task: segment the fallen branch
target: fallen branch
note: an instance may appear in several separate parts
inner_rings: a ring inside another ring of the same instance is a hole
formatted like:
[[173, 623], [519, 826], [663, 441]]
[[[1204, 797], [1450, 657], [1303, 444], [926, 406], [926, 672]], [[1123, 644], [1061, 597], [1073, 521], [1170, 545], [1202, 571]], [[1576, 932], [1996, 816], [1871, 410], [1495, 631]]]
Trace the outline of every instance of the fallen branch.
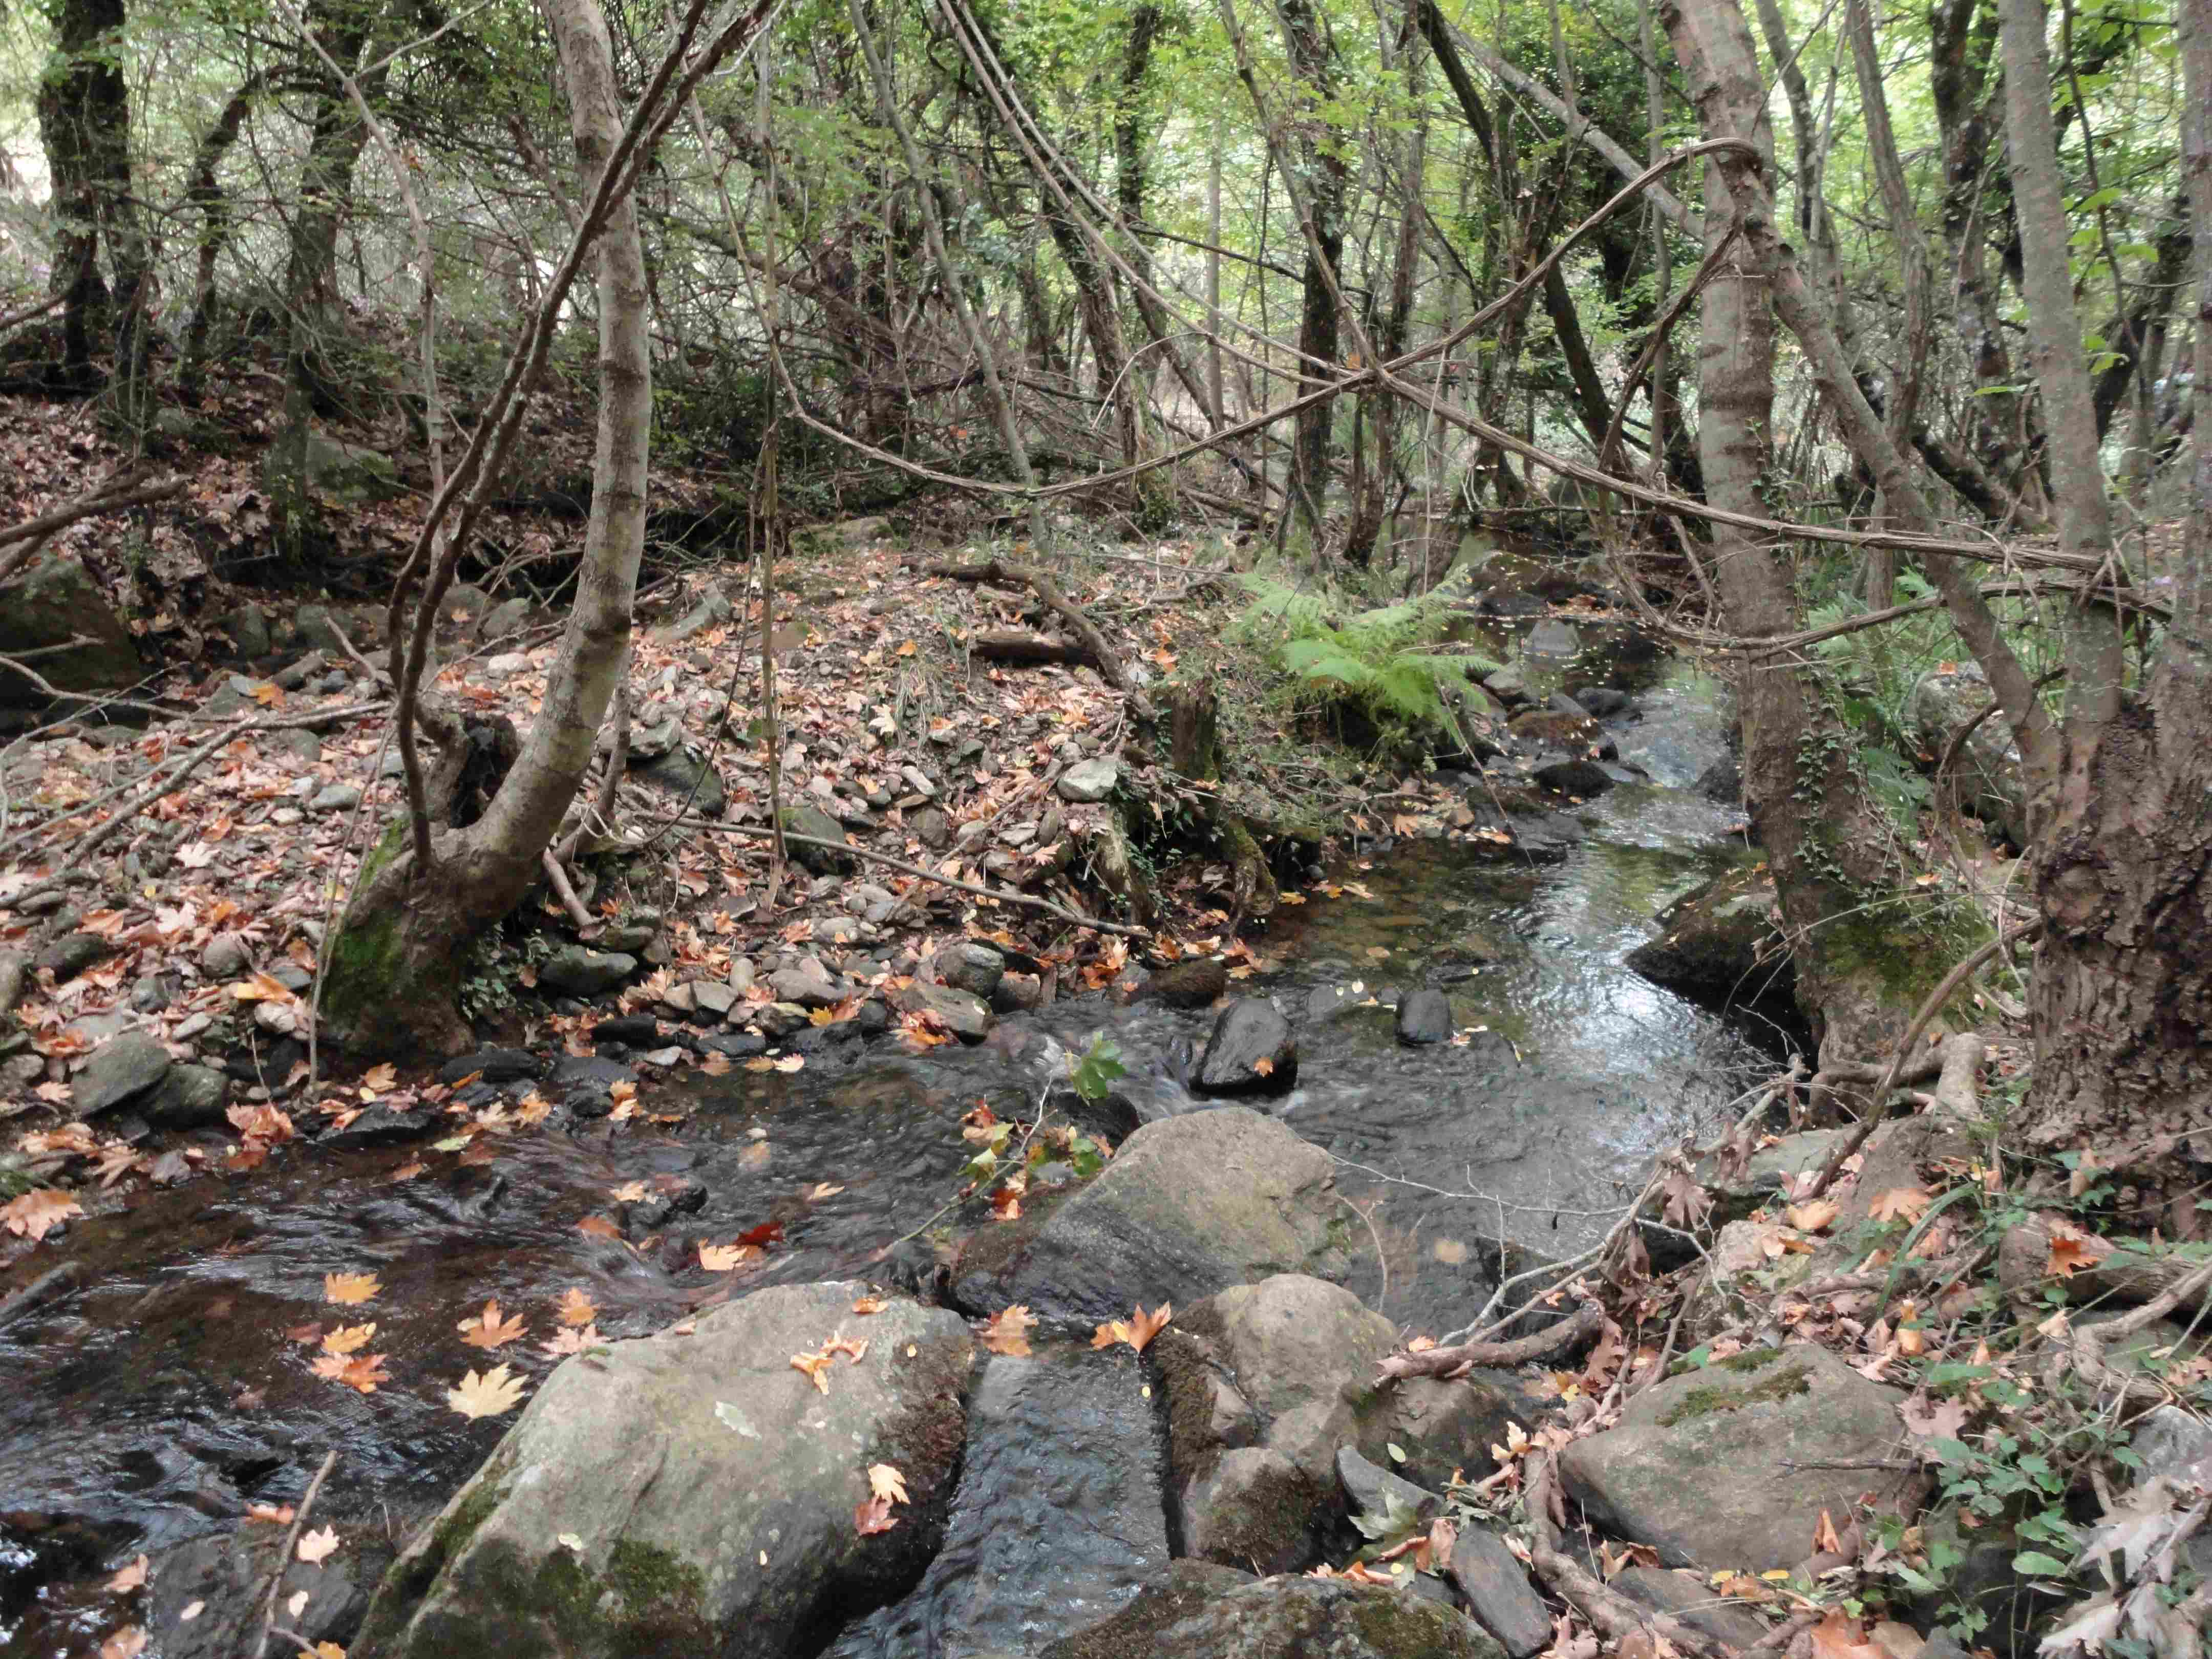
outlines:
[[[787, 844], [820, 847], [893, 868], [944, 887], [1049, 914], [1073, 925], [1103, 933], [1141, 939], [1151, 937], [1150, 929], [1085, 915], [1037, 896], [947, 878], [914, 863], [848, 842], [837, 842], [784, 831], [781, 838]], [[696, 817], [686, 817], [677, 821], [683, 826], [757, 838], [771, 838], [777, 833], [773, 828], [735, 824]]]
[[1024, 664], [1096, 664], [1087, 647], [1024, 630], [993, 630], [971, 635], [967, 642], [971, 654], [986, 659]]
[[1530, 1554], [1532, 1565], [1543, 1582], [1584, 1617], [1604, 1643], [1613, 1645], [1637, 1633], [1660, 1638], [1695, 1659], [1728, 1659], [1733, 1650], [1668, 1613], [1644, 1608], [1605, 1584], [1560, 1550], [1559, 1490], [1553, 1453], [1544, 1450], [1533, 1453], [1527, 1462], [1526, 1509], [1531, 1522]]
[[2059, 1239], [2048, 1218], [2035, 1217], [2008, 1230], [1998, 1246], [1997, 1281], [2008, 1297], [2037, 1300], [2048, 1284], [2063, 1281], [2077, 1300], [2108, 1297], [2132, 1304], [2156, 1304], [2178, 1286], [2187, 1286], [2206, 1264], [2202, 1258], [2154, 1252], [2132, 1242], [2115, 1245], [2096, 1236], [2069, 1237], [2066, 1242], [2076, 1247], [2086, 1259], [2065, 1275], [2052, 1273], [2050, 1265], [2053, 1246]]
[[1088, 614], [1065, 594], [1050, 574], [1040, 568], [994, 559], [979, 565], [939, 563], [925, 566], [925, 574], [966, 582], [989, 582], [1012, 587], [1027, 586], [1044, 605], [1061, 617], [1091, 654], [1091, 661], [1108, 684], [1120, 692], [1129, 693], [1136, 690], [1122, 665]]
[[182, 493], [186, 480], [180, 477], [132, 489], [120, 489], [112, 486], [98, 489], [63, 507], [0, 530], [0, 548], [22, 542], [29, 544], [0, 560], [0, 582], [4, 582], [33, 558], [52, 534], [82, 519], [164, 500]]
[[1594, 1302], [1585, 1302], [1572, 1316], [1547, 1329], [1522, 1338], [1502, 1341], [1471, 1341], [1454, 1346], [1394, 1353], [1383, 1358], [1375, 1380], [1377, 1384], [1414, 1376], [1458, 1378], [1477, 1366], [1512, 1367], [1595, 1338], [1603, 1329], [1607, 1316]]
[[261, 1630], [254, 1648], [252, 1659], [264, 1659], [270, 1638], [275, 1629], [278, 1600], [289, 1562], [293, 1559], [298, 1540], [321, 1487], [337, 1459], [337, 1450], [328, 1451], [296, 1509], [270, 1580]]

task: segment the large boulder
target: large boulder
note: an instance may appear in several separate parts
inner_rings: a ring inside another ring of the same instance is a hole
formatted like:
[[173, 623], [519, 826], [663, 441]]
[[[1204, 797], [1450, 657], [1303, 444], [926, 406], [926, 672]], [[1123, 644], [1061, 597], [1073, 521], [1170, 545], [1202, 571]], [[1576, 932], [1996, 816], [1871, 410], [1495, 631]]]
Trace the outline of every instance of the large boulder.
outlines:
[[1165, 1389], [1170, 1429], [1170, 1496], [1189, 1553], [1229, 1565], [1256, 1565], [1267, 1571], [1293, 1571], [1315, 1559], [1320, 1526], [1341, 1513], [1340, 1450], [1349, 1445], [1372, 1462], [1399, 1448], [1410, 1475], [1440, 1487], [1456, 1467], [1477, 1479], [1492, 1464], [1487, 1448], [1506, 1437], [1506, 1422], [1529, 1417], [1502, 1380], [1486, 1374], [1449, 1383], [1418, 1377], [1379, 1389], [1374, 1381], [1381, 1360], [1400, 1345], [1395, 1327], [1340, 1285], [1289, 1273], [1228, 1290], [1182, 1310], [1152, 1345]]
[[912, 1595], [846, 1631], [830, 1659], [876, 1659], [876, 1656], [1029, 1651], [1054, 1637], [1083, 1629], [1122, 1607], [1170, 1559], [1153, 1407], [1139, 1382], [1141, 1362], [1124, 1347], [1104, 1352], [1074, 1343], [1041, 1349], [1035, 1356], [990, 1358], [969, 1402], [966, 1448], [945, 1542]]
[[1158, 1120], [1132, 1133], [1102, 1175], [1063, 1199], [1028, 1204], [1020, 1220], [971, 1236], [953, 1267], [951, 1295], [958, 1306], [982, 1315], [1021, 1303], [1045, 1319], [1085, 1324], [1127, 1316], [1134, 1304], [1188, 1305], [1224, 1289], [1289, 1271], [1341, 1281], [1358, 1265], [1353, 1250], [1366, 1237], [1334, 1193], [1333, 1161], [1277, 1120], [1244, 1108], [1223, 1108]]
[[[974, 1343], [957, 1315], [902, 1301], [871, 1317], [854, 1313], [866, 1285], [834, 1283], [770, 1287], [699, 1318], [693, 1331], [611, 1343], [556, 1369], [478, 1474], [408, 1547], [381, 1587], [351, 1650], [358, 1659], [442, 1659], [471, 1653], [557, 1654], [577, 1659], [681, 1651], [748, 1659], [816, 1652], [836, 1626], [906, 1591], [940, 1542], [959, 1458]], [[863, 1534], [854, 1514], [871, 1498], [870, 1465], [899, 1470], [909, 1497], [888, 1530]], [[793, 1358], [821, 1354], [836, 1334], [866, 1341], [862, 1357], [832, 1356], [818, 1388]]]
[[[49, 554], [31, 567], [0, 594], [0, 656], [26, 656], [82, 638], [87, 643], [37, 657], [33, 664], [40, 677], [60, 690], [86, 692], [121, 690], [136, 683], [145, 672], [131, 635], [97, 583], [81, 564]], [[46, 695], [17, 672], [0, 668], [0, 702], [41, 702]]]
[[1839, 1528], [1869, 1492], [1879, 1507], [1911, 1511], [1923, 1495], [1921, 1476], [1893, 1468], [1900, 1439], [1899, 1390], [1875, 1383], [1817, 1345], [1795, 1344], [1778, 1349], [1755, 1349], [1661, 1382], [1629, 1401], [1618, 1427], [1569, 1445], [1559, 1461], [1565, 1486], [1592, 1521], [1611, 1534], [1656, 1547], [1665, 1565], [1759, 1572], [1796, 1568], [1814, 1553], [1814, 1534], [1824, 1510]]
[[281, 437], [264, 455], [263, 473], [264, 485], [279, 501], [289, 500], [305, 489], [343, 507], [362, 507], [394, 498], [404, 491], [396, 465], [376, 450], [342, 442], [312, 432], [301, 438], [296, 432]]
[[1211, 1095], [1268, 1094], [1287, 1091], [1295, 1080], [1297, 1065], [1297, 1046], [1286, 1019], [1265, 999], [1241, 999], [1230, 1004], [1219, 1015], [1199, 1058], [1193, 1081], [1198, 1092]]
[[[2001, 712], [1979, 721], [1954, 763], [1953, 774], [1960, 805], [2018, 848], [2027, 844], [2027, 794], [2020, 750]], [[1944, 665], [1923, 676], [1915, 685], [1906, 706], [1911, 736], [1929, 762], [1939, 761], [1957, 732], [1990, 705], [1994, 696], [1978, 665], [1962, 662]]]
[[1448, 1606], [1389, 1589], [1333, 1579], [1282, 1577], [1255, 1579], [1229, 1567], [1180, 1559], [1114, 1619], [1043, 1648], [1042, 1659], [1504, 1659], [1504, 1650], [1469, 1619]]
[[1778, 900], [1771, 874], [1762, 867], [1747, 866], [1730, 870], [1698, 886], [1661, 911], [1656, 918], [1662, 936], [1628, 952], [1626, 965], [1656, 983], [1703, 998], [1736, 1005], [1790, 996], [1794, 991], [1794, 967], [1779, 919]]

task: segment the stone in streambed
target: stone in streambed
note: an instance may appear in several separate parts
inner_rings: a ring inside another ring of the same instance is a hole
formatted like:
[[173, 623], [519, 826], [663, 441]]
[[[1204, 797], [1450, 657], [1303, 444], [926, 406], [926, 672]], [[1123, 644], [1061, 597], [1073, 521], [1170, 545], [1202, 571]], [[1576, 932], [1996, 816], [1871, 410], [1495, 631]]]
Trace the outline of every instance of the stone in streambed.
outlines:
[[1119, 785], [1119, 765], [1114, 759], [1103, 757], [1081, 761], [1068, 768], [1059, 779], [1054, 787], [1061, 799], [1071, 803], [1081, 804], [1102, 801]]
[[988, 945], [969, 940], [947, 947], [934, 959], [938, 978], [945, 985], [987, 1000], [990, 998], [1006, 973], [1006, 957]]
[[1899, 1441], [1899, 1390], [1874, 1383], [1817, 1345], [1793, 1344], [1783, 1348], [1751, 1350], [1657, 1384], [1629, 1401], [1619, 1427], [1571, 1444], [1559, 1461], [1565, 1486], [1593, 1522], [1615, 1535], [1655, 1545], [1668, 1566], [1731, 1567], [1749, 1572], [1794, 1569], [1808, 1557], [1822, 1510], [1839, 1517], [1855, 1510], [1862, 1492], [1873, 1492], [1878, 1508], [1914, 1511], [1924, 1486], [1920, 1474], [1887, 1470]]
[[1203, 957], [1171, 964], [1150, 975], [1134, 994], [1132, 1001], [1155, 1001], [1172, 1008], [1194, 1009], [1206, 1007], [1225, 993], [1229, 983], [1226, 964], [1218, 958]]
[[1503, 1650], [1472, 1620], [1450, 1607], [1391, 1589], [1309, 1577], [1252, 1577], [1232, 1568], [1187, 1559], [1177, 1561], [1116, 1617], [1042, 1649], [1041, 1659], [1290, 1659], [1292, 1655], [1324, 1659], [1499, 1659]]
[[1395, 1036], [1401, 1043], [1414, 1046], [1436, 1044], [1448, 1042], [1454, 1032], [1454, 1016], [1449, 997], [1440, 989], [1423, 988], [1412, 991], [1399, 1002], [1395, 1020]]
[[926, 1013], [966, 1043], [981, 1042], [996, 1025], [996, 1017], [990, 1006], [971, 993], [949, 986], [932, 985], [918, 981], [893, 994], [901, 1012]]
[[[407, 1547], [379, 1591], [353, 1649], [380, 1659], [431, 1659], [459, 1652], [551, 1653], [593, 1659], [656, 1652], [775, 1656], [815, 1650], [825, 1621], [896, 1598], [915, 1583], [942, 1540], [963, 1439], [974, 1342], [957, 1316], [902, 1301], [858, 1322], [850, 1310], [866, 1285], [837, 1283], [767, 1287], [686, 1324], [686, 1332], [610, 1343], [554, 1370], [474, 1479]], [[889, 1530], [863, 1534], [854, 1515], [869, 1498], [872, 1463], [899, 1469], [910, 1498]], [[841, 1330], [868, 1340], [862, 1358], [825, 1355], [827, 1392], [791, 1363]]]
[[72, 1101], [78, 1117], [89, 1117], [141, 1096], [161, 1083], [173, 1063], [167, 1048], [149, 1032], [127, 1031], [106, 1042], [92, 1054], [75, 1076], [72, 1084]]
[[1231, 1004], [1218, 1018], [1198, 1064], [1194, 1085], [1200, 1093], [1219, 1095], [1281, 1093], [1287, 1091], [1296, 1080], [1298, 1049], [1288, 1024], [1280, 1012], [1265, 1000], [1244, 999]]
[[1778, 921], [1778, 902], [1771, 873], [1747, 866], [1721, 874], [1668, 905], [1656, 918], [1662, 936], [1628, 952], [1625, 962], [1638, 973], [1663, 986], [1728, 1002], [1750, 1002], [1791, 995], [1795, 984], [1791, 956]]
[[231, 1081], [225, 1073], [207, 1066], [194, 1065], [171, 1065], [151, 1093], [138, 1106], [149, 1121], [159, 1127], [182, 1129], [211, 1127], [225, 1121]]
[[599, 951], [580, 945], [568, 945], [557, 949], [538, 970], [539, 985], [551, 991], [579, 996], [592, 996], [616, 988], [629, 978], [638, 969], [637, 958], [625, 952]]
[[[848, 851], [840, 850], [850, 846], [849, 838], [841, 823], [822, 808], [805, 800], [782, 806], [778, 819], [787, 835], [809, 837], [807, 842], [789, 842], [790, 857], [796, 862], [816, 874], [839, 875], [852, 873], [857, 861]], [[827, 846], [812, 844], [817, 842], [832, 843]]]

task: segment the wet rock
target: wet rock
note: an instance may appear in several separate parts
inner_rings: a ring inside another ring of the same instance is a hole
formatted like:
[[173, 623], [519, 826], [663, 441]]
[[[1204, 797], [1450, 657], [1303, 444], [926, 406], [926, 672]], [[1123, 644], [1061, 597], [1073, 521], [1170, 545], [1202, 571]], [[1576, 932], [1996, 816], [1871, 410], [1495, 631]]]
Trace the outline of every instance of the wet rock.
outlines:
[[923, 1012], [943, 1024], [945, 1028], [969, 1044], [981, 1042], [996, 1025], [996, 1016], [987, 1004], [972, 994], [952, 987], [932, 985], [918, 981], [894, 994], [898, 1006], [905, 1012]]
[[1060, 1202], [1027, 1208], [1021, 1220], [972, 1236], [963, 1247], [953, 1273], [953, 1297], [962, 1307], [988, 1315], [1018, 1301], [1045, 1317], [1084, 1323], [1127, 1316], [1133, 1304], [1189, 1305], [1221, 1290], [1286, 1270], [1340, 1281], [1359, 1267], [1333, 1188], [1334, 1165], [1327, 1155], [1276, 1120], [1247, 1109], [1226, 1108], [1188, 1113], [1148, 1123], [1129, 1136], [1103, 1173]]
[[[778, 1655], [812, 1650], [825, 1620], [898, 1596], [917, 1579], [942, 1539], [958, 1458], [974, 1344], [957, 1316], [901, 1301], [866, 1322], [866, 1355], [835, 1358], [826, 1395], [790, 1362], [852, 1322], [862, 1284], [770, 1286], [699, 1317], [692, 1332], [617, 1342], [553, 1371], [476, 1477], [408, 1547], [377, 1595], [354, 1647], [381, 1659], [426, 1659], [457, 1652], [556, 1651], [583, 1659], [659, 1652]], [[875, 1462], [899, 1468], [911, 1498], [890, 1530], [864, 1535], [854, 1523]]]
[[845, 999], [846, 988], [842, 980], [831, 976], [817, 958], [808, 957], [792, 966], [779, 969], [769, 976], [768, 986], [779, 1001], [811, 1009], [834, 1006]]
[[46, 946], [35, 958], [35, 967], [51, 973], [57, 982], [65, 982], [116, 953], [116, 946], [98, 933], [78, 931], [64, 934]]
[[625, 1014], [600, 1020], [591, 1030], [593, 1042], [613, 1042], [635, 1048], [658, 1047], [661, 1035], [659, 1019], [649, 1014]]
[[1604, 720], [1632, 713], [1635, 707], [1632, 698], [1626, 692], [1608, 687], [1591, 686], [1583, 688], [1570, 694], [1578, 708], [1594, 718]]
[[[43, 680], [64, 691], [82, 692], [122, 690], [136, 683], [145, 672], [131, 634], [99, 585], [81, 564], [48, 552], [8, 586], [5, 605], [0, 605], [0, 656], [21, 656], [63, 646], [80, 637], [88, 642], [37, 657], [34, 666]], [[46, 695], [16, 672], [0, 668], [0, 702], [44, 702]]]
[[1570, 714], [1547, 709], [1520, 714], [1509, 723], [1509, 732], [1525, 750], [1561, 751], [1576, 755], [1591, 755], [1602, 759], [1615, 759], [1619, 751], [1609, 731], [1583, 713]]
[[1006, 958], [997, 951], [976, 941], [964, 941], [942, 950], [934, 960], [937, 975], [944, 984], [988, 1000], [1006, 972]]
[[137, 1105], [151, 1124], [176, 1130], [202, 1127], [223, 1123], [229, 1098], [230, 1079], [220, 1070], [197, 1065], [171, 1065], [152, 1092]]
[[622, 952], [600, 951], [579, 945], [568, 945], [557, 949], [539, 969], [539, 984], [548, 990], [582, 997], [598, 994], [622, 984], [635, 972], [639, 964], [634, 956]]
[[694, 1007], [705, 1018], [718, 1020], [728, 1015], [738, 1002], [738, 993], [728, 984], [712, 981], [697, 981], [689, 986]]
[[1559, 619], [1547, 618], [1535, 625], [1526, 637], [1522, 648], [1527, 655], [1555, 662], [1572, 659], [1582, 648], [1582, 637], [1575, 627]]
[[142, 1096], [161, 1082], [173, 1063], [166, 1046], [149, 1032], [139, 1030], [119, 1034], [94, 1049], [72, 1079], [72, 1101], [78, 1117], [90, 1117]]
[[1754, 1349], [1657, 1384], [1629, 1401], [1619, 1427], [1571, 1444], [1559, 1460], [1565, 1486], [1594, 1522], [1615, 1535], [1655, 1545], [1668, 1566], [1733, 1567], [1752, 1572], [1794, 1568], [1807, 1559], [1822, 1510], [1842, 1516], [1871, 1490], [1879, 1508], [1917, 1509], [1922, 1477], [1887, 1471], [1899, 1442], [1901, 1391], [1875, 1384], [1816, 1345], [1794, 1344], [1782, 1349]]
[[1054, 786], [1060, 799], [1078, 804], [1102, 801], [1119, 785], [1120, 764], [1113, 758], [1101, 757], [1080, 761], [1063, 772]]
[[130, 1000], [131, 1009], [141, 1013], [155, 1013], [166, 1009], [174, 999], [175, 992], [173, 982], [167, 976], [157, 973], [139, 975], [134, 981]]
[[1511, 704], [1526, 702], [1528, 697], [1524, 677], [1516, 667], [1508, 666], [1493, 672], [1484, 678], [1481, 683], [1484, 689], [1502, 703]]
[[1226, 1007], [1217, 1020], [1200, 1060], [1194, 1081], [1197, 1091], [1212, 1095], [1270, 1094], [1287, 1091], [1295, 1081], [1297, 1064], [1297, 1043], [1287, 1022], [1268, 1000], [1243, 998]]
[[[784, 805], [778, 817], [786, 834], [809, 837], [809, 842], [789, 842], [791, 858], [807, 870], [820, 875], [851, 874], [857, 862], [849, 852], [839, 850], [851, 845], [842, 823], [822, 808], [806, 800]], [[827, 846], [813, 845], [813, 841], [832, 843]]]
[[1716, 1227], [1748, 1217], [1752, 1211], [1778, 1198], [1793, 1196], [1795, 1181], [1802, 1174], [1821, 1169], [1837, 1142], [1850, 1132], [1844, 1130], [1813, 1130], [1786, 1135], [1752, 1153], [1740, 1173], [1727, 1171], [1717, 1154], [1699, 1159], [1692, 1172], [1714, 1203], [1712, 1220]]
[[1747, 866], [1723, 873], [1672, 903], [1656, 917], [1663, 936], [1627, 953], [1626, 965], [1657, 983], [1709, 998], [1744, 1003], [1794, 992], [1794, 968], [1778, 921], [1778, 899], [1771, 873]]
[[989, 997], [993, 1012], [1000, 1015], [1032, 1011], [1043, 1005], [1043, 981], [1037, 975], [1008, 971], [1002, 976]]
[[1226, 963], [1218, 958], [1204, 957], [1170, 964], [1151, 974], [1136, 993], [1134, 1000], [1153, 1001], [1175, 1009], [1196, 1009], [1207, 1006], [1226, 992], [1229, 983]]
[[1698, 775], [1693, 787], [1700, 795], [1720, 805], [1733, 805], [1740, 804], [1744, 794], [1740, 760], [1731, 753], [1715, 761]]
[[1302, 1576], [1255, 1579], [1231, 1568], [1187, 1559], [1177, 1561], [1114, 1619], [1042, 1649], [1042, 1659], [1285, 1659], [1291, 1655], [1330, 1659], [1499, 1659], [1503, 1650], [1476, 1624], [1450, 1607], [1386, 1588]]
[[778, 1001], [757, 1006], [752, 1013], [753, 1022], [765, 1036], [772, 1040], [809, 1028], [811, 1022], [806, 1010], [797, 1003], [787, 1001]]
[[1614, 770], [1598, 762], [1576, 757], [1548, 756], [1540, 757], [1529, 774], [1534, 781], [1550, 790], [1585, 799], [1595, 797], [1615, 787]]
[[[2001, 712], [1979, 721], [1952, 769], [1961, 805], [2016, 847], [2027, 845], [2027, 796], [2020, 750]], [[1957, 732], [1993, 701], [1991, 690], [1978, 665], [1962, 661], [1928, 673], [1917, 683], [1908, 701], [1906, 715], [1913, 736], [1929, 761], [1939, 760]]]
[[441, 1113], [427, 1104], [406, 1108], [380, 1103], [369, 1105], [347, 1124], [330, 1129], [319, 1138], [318, 1145], [327, 1147], [364, 1148], [404, 1145], [428, 1137], [441, 1127]]
[[[259, 1638], [270, 1577], [283, 1564], [286, 1528], [250, 1523], [235, 1532], [216, 1533], [158, 1554], [151, 1564], [146, 1603], [145, 1631], [163, 1659], [233, 1659], [252, 1651]], [[283, 1581], [278, 1590], [281, 1624], [310, 1643], [342, 1640], [356, 1628], [392, 1553], [371, 1528], [348, 1528], [341, 1548], [316, 1565], [295, 1559], [283, 1567]]]
[[702, 1047], [732, 1059], [751, 1058], [766, 1053], [768, 1040], [758, 1033], [734, 1032], [711, 1036], [702, 1039]]
[[1454, 1016], [1449, 999], [1441, 989], [1424, 988], [1413, 991], [1401, 1000], [1395, 1013], [1395, 1033], [1398, 1042], [1409, 1045], [1428, 1045], [1448, 1042], [1454, 1032]]
[[1719, 1602], [1704, 1575], [1632, 1565], [1621, 1571], [1610, 1581], [1613, 1587], [1646, 1607], [1673, 1613], [1687, 1624], [1741, 1651], [1765, 1636], [1767, 1626], [1747, 1608]]
[[564, 1054], [556, 1059], [547, 1074], [544, 1085], [562, 1103], [580, 1116], [601, 1116], [611, 1109], [611, 1091], [615, 1084], [634, 1082], [636, 1075], [629, 1067], [615, 1060], [600, 1056], [581, 1057]]
[[497, 1084], [540, 1077], [544, 1069], [544, 1063], [538, 1056], [522, 1049], [488, 1047], [445, 1062], [439, 1072], [440, 1081], [452, 1085], [472, 1075], [480, 1075], [484, 1082]]
[[966, 1448], [945, 1543], [913, 1595], [854, 1627], [830, 1650], [830, 1659], [874, 1659], [917, 1654], [1022, 1653], [1112, 1614], [1170, 1562], [1158, 1446], [1151, 1405], [1134, 1382], [1139, 1366], [1132, 1356], [1076, 1346], [1043, 1349], [1033, 1358], [990, 1358], [970, 1401]]

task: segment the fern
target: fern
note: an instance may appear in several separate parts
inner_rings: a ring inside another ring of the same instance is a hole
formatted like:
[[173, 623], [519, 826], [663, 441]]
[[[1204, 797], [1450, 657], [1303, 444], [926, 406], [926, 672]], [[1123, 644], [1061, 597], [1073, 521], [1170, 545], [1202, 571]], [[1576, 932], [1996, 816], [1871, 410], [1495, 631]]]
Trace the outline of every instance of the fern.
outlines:
[[1311, 697], [1351, 701], [1377, 720], [1463, 738], [1449, 699], [1472, 676], [1493, 672], [1499, 665], [1480, 654], [1435, 649], [1446, 641], [1456, 616], [1451, 606], [1463, 580], [1459, 572], [1425, 595], [1338, 617], [1329, 592], [1299, 589], [1266, 575], [1244, 579], [1255, 599], [1237, 623], [1237, 634], [1267, 642], [1279, 665]]

